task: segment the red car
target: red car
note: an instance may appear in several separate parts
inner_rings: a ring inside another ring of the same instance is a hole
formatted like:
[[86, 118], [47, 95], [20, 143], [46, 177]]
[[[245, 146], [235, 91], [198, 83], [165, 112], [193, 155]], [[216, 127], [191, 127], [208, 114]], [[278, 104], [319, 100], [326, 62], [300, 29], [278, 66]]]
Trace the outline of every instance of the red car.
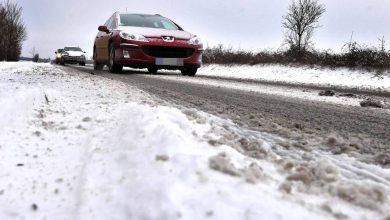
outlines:
[[122, 71], [123, 66], [134, 68], [147, 68], [150, 73], [156, 73], [158, 69], [181, 70], [183, 75], [194, 76], [202, 63], [202, 57], [203, 45], [201, 41], [197, 36], [185, 31], [179, 26], [171, 20], [160, 15], [136, 14], [120, 13], [116, 11], [107, 21], [104, 26], [99, 26], [93, 49], [94, 67], [95, 70], [101, 70], [105, 64], [108, 66], [110, 72], [117, 73]]

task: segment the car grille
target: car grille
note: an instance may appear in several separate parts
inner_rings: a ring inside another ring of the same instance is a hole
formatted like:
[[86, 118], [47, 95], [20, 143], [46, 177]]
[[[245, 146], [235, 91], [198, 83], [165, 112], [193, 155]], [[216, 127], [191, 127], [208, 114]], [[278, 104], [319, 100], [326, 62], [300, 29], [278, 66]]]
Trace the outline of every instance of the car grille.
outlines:
[[196, 49], [190, 48], [175, 47], [157, 46], [143, 46], [142, 48], [144, 52], [145, 53], [150, 56], [162, 58], [186, 58], [192, 56], [195, 50]]
[[75, 61], [80, 60], [83, 58], [80, 56], [65, 56], [63, 57], [67, 60]]

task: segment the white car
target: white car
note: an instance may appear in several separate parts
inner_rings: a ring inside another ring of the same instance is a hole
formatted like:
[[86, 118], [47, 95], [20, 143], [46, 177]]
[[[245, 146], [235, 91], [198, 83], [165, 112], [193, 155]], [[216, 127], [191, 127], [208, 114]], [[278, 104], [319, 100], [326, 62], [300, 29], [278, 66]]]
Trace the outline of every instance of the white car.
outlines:
[[[64, 47], [63, 51], [60, 54], [60, 64], [63, 65], [66, 63], [74, 64], [78, 64], [77, 63], [80, 65], [85, 66], [86, 61], [85, 52], [81, 48], [77, 47]], [[58, 57], [58, 54], [57, 55]]]

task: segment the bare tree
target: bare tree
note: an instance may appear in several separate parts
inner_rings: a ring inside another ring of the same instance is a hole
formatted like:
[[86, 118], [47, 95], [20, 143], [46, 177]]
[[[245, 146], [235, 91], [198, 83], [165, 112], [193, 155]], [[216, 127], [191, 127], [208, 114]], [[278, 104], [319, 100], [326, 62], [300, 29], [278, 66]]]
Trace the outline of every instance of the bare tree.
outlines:
[[287, 15], [283, 16], [283, 26], [286, 30], [285, 34], [285, 38], [286, 42], [289, 46], [291, 51], [295, 52], [299, 56], [306, 52], [311, 45], [311, 40], [315, 29], [319, 27], [319, 20], [322, 15], [326, 10], [324, 5], [319, 3], [318, 0], [293, 0], [292, 4], [289, 6]]
[[382, 38], [378, 38], [378, 39], [380, 42], [380, 52], [384, 53], [385, 51], [386, 53], [386, 43], [384, 35]]
[[5, 30], [6, 24], [6, 20], [7, 14], [6, 10], [2, 4], [0, 2], [0, 61], [4, 60], [5, 58], [5, 39], [6, 39], [5, 34], [6, 28]]
[[1, 4], [0, 2], [0, 49], [1, 53], [0, 54], [0, 60], [14, 61], [18, 60], [21, 53], [22, 45], [23, 41], [27, 38], [26, 28], [21, 18], [22, 14], [22, 8], [17, 5], [16, 3], [12, 3], [8, 0]]
[[30, 50], [29, 52], [31, 55], [31, 57], [34, 57], [36, 53], [36, 49], [34, 45]]

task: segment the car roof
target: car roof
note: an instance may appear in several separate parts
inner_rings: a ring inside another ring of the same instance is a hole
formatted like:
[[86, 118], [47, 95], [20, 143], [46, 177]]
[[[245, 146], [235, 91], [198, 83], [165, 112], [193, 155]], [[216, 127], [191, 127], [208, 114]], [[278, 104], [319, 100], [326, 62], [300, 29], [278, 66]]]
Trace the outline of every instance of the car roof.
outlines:
[[121, 12], [116, 12], [120, 15], [132, 15], [147, 16], [159, 16], [164, 17], [159, 14], [150, 14], [136, 13], [131, 13], [123, 12], [125, 13]]
[[69, 48], [80, 48], [81, 50], [81, 47], [77, 46], [66, 46], [62, 49]]

